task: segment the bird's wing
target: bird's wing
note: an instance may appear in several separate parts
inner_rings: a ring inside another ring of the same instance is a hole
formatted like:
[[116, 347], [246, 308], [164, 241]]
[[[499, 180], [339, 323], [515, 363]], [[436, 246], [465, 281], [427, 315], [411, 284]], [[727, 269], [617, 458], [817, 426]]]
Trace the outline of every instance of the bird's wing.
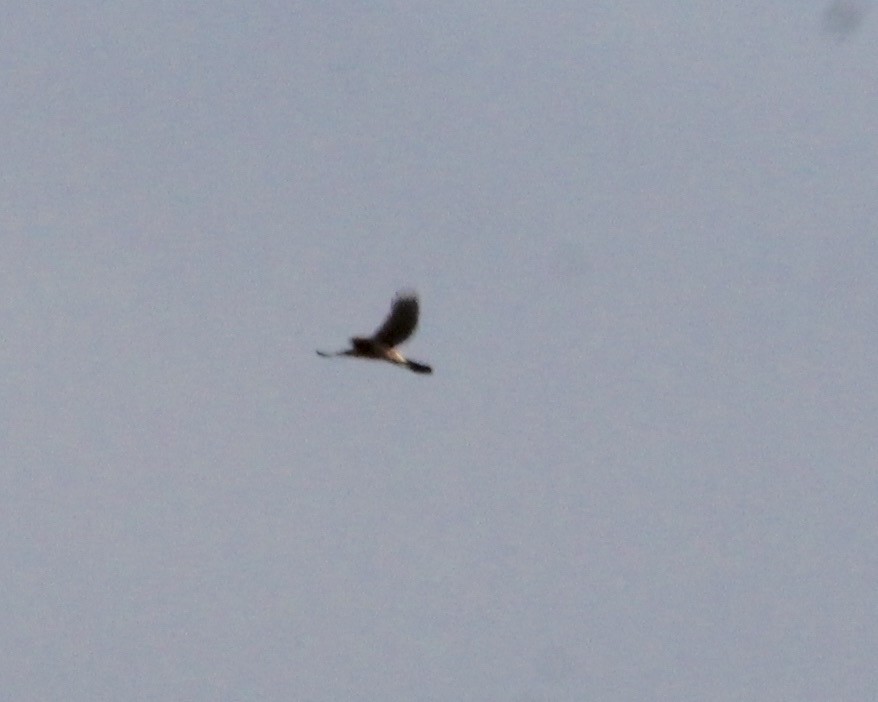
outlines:
[[408, 291], [397, 293], [392, 304], [391, 310], [387, 318], [373, 336], [373, 340], [388, 347], [393, 347], [401, 343], [411, 336], [417, 326], [419, 310], [418, 298], [415, 293]]

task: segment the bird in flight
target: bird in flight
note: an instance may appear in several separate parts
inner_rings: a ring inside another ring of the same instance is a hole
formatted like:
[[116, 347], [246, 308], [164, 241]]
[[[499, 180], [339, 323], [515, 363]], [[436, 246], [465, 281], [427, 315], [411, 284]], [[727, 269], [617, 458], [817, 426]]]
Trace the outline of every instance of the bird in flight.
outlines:
[[403, 366], [417, 373], [428, 374], [433, 372], [430, 366], [406, 358], [395, 348], [410, 337], [416, 329], [419, 313], [419, 305], [417, 295], [412, 291], [400, 291], [395, 296], [389, 314], [377, 331], [370, 337], [354, 337], [350, 339], [352, 348], [336, 352], [316, 351], [321, 357], [348, 356], [386, 361]]

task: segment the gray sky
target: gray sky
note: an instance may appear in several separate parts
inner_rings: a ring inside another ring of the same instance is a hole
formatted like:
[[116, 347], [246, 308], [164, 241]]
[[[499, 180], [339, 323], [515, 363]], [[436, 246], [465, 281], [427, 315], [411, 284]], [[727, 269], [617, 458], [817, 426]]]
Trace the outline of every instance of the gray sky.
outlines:
[[[439, 3], [133, 2], [8, 5], [1, 26], [0, 322], [2, 326], [0, 677], [8, 700], [389, 701], [869, 700], [878, 697], [878, 378], [878, 89], [878, 26], [870, 4], [805, 2]], [[422, 293], [422, 326], [407, 350], [436, 369], [425, 378], [385, 364], [319, 359], [313, 352], [375, 329], [398, 287]]]

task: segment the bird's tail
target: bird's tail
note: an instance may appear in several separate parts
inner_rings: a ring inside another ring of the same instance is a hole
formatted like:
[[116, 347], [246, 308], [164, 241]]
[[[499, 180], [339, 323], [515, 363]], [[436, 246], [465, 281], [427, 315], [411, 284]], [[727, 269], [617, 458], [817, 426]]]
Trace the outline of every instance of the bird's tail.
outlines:
[[406, 366], [411, 370], [417, 373], [428, 374], [432, 373], [432, 368], [428, 365], [423, 364], [410, 360], [406, 360]]

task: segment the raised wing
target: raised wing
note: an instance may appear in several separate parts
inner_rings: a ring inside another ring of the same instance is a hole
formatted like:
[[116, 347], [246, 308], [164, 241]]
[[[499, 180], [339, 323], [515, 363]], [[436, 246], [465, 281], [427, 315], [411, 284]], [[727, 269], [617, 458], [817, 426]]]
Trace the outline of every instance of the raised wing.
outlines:
[[373, 340], [388, 347], [394, 347], [406, 340], [412, 335], [417, 325], [419, 312], [418, 298], [414, 292], [404, 291], [397, 294], [392, 304], [391, 310], [387, 318], [373, 336]]

